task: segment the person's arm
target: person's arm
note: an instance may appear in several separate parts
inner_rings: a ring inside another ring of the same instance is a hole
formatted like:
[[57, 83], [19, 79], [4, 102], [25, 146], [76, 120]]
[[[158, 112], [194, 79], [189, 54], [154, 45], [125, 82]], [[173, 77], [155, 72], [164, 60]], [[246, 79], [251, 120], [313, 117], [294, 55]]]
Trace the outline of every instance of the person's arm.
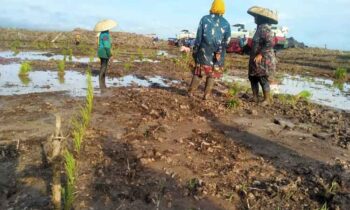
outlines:
[[198, 26], [196, 37], [195, 42], [193, 49], [194, 52], [192, 53], [196, 54], [202, 41], [203, 31], [203, 20], [202, 18], [199, 24], [199, 28]]
[[219, 46], [219, 47], [215, 53], [216, 60], [219, 61], [221, 60], [221, 56], [223, 51], [227, 51], [226, 50], [229, 44], [231, 37], [231, 29], [229, 25], [230, 24], [226, 24], [228, 25], [224, 33], [222, 42], [221, 43]]

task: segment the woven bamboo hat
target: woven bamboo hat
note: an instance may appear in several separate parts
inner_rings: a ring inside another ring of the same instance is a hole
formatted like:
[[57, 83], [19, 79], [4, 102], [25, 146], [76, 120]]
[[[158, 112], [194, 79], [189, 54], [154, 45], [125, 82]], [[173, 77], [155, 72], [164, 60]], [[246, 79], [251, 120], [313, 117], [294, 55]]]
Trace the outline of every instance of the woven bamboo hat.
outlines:
[[271, 24], [278, 24], [278, 16], [277, 12], [273, 11], [269, 9], [257, 6], [253, 6], [248, 10], [248, 14], [249, 14], [255, 17], [256, 16], [261, 16], [266, 18], [269, 19]]
[[107, 20], [103, 20], [97, 23], [94, 29], [94, 31], [99, 32], [110, 30], [117, 26], [117, 22], [113, 21], [115, 20], [105, 19]]

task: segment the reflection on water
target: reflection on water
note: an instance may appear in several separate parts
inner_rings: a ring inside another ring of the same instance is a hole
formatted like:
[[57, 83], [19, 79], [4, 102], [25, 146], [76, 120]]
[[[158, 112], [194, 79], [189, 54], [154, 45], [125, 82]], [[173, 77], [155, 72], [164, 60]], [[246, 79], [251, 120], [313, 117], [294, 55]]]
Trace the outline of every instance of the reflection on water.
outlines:
[[[10, 64], [8, 65], [0, 65], [0, 95], [14, 95], [45, 92], [63, 91], [73, 96], [85, 96], [86, 90], [86, 75], [79, 72], [66, 70], [64, 75], [61, 78], [58, 73], [53, 71], [31, 71], [28, 76], [32, 79], [25, 86], [18, 77], [17, 73], [20, 66], [19, 64]], [[178, 83], [178, 81], [173, 80], [169, 80], [159, 76], [151, 77], [138, 77], [134, 75], [129, 75], [119, 78], [106, 78], [105, 85], [108, 87], [124, 87], [131, 86], [152, 87], [150, 86], [168, 87], [172, 84]], [[93, 76], [92, 81], [97, 94], [99, 92], [99, 88], [100, 86], [98, 76]]]
[[[306, 77], [298, 76], [284, 75], [281, 79], [280, 83], [278, 84], [271, 85], [271, 90], [275, 93], [296, 95], [303, 91], [308, 91], [312, 94], [311, 101], [315, 102], [315, 103], [328, 106], [339, 109], [346, 110], [350, 110], [350, 83], [338, 83], [328, 79], [319, 78], [315, 77]], [[223, 81], [228, 82], [238, 82], [249, 84], [249, 80], [232, 76], [223, 76]]]
[[63, 72], [59, 72], [57, 73], [58, 77], [58, 80], [60, 84], [64, 84], [65, 82], [65, 73], [64, 72], [62, 73]]
[[23, 85], [28, 86], [31, 81], [31, 80], [28, 75], [18, 75], [18, 76], [20, 80]]
[[[34, 51], [20, 52], [17, 54], [15, 54], [11, 51], [0, 51], [0, 57], [10, 59], [31, 60], [49, 61], [52, 60], [62, 60], [66, 57], [63, 55], [59, 55], [46, 52]], [[74, 62], [84, 63], [88, 63], [92, 61], [94, 62], [98, 62], [100, 60], [97, 58], [91, 57], [80, 57], [72, 56], [71, 61]]]

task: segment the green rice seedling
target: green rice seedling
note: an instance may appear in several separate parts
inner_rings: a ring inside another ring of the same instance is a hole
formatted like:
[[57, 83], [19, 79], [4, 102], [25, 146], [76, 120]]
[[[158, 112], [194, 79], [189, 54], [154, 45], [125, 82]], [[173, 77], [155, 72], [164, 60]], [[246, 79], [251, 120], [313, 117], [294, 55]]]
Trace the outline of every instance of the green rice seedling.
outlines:
[[63, 49], [61, 53], [62, 53], [63, 57], [63, 59], [66, 63], [67, 59], [67, 50], [65, 49]]
[[94, 62], [94, 56], [90, 56], [89, 58], [89, 62], [92, 63]]
[[59, 60], [57, 64], [58, 70], [58, 71], [60, 74], [64, 74], [65, 72], [65, 60], [60, 60], [60, 62]]
[[340, 68], [337, 68], [334, 74], [334, 75], [337, 80], [343, 81], [347, 79], [347, 72], [346, 68], [338, 67]]
[[18, 55], [19, 53], [20, 52], [18, 48], [22, 45], [21, 44], [20, 40], [16, 40], [14, 41], [10, 44], [11, 51], [12, 50], [14, 54], [14, 55]]
[[[77, 153], [79, 154], [81, 149], [81, 145], [83, 141], [84, 133], [80, 128], [78, 130], [74, 130], [72, 133], [73, 137], [74, 148]], [[81, 129], [83, 129], [82, 126], [81, 127], [80, 125]]]
[[235, 98], [231, 99], [227, 102], [227, 108], [232, 109], [237, 109], [235, 108], [239, 107], [240, 104], [238, 99], [233, 99]]
[[64, 197], [64, 209], [67, 210], [71, 210], [74, 200], [74, 190], [76, 167], [76, 163], [73, 155], [68, 151], [66, 151], [64, 155], [65, 165], [66, 176], [67, 176], [66, 184], [64, 192], [65, 192]]
[[87, 127], [91, 119], [91, 112], [89, 112], [89, 108], [87, 107], [83, 107], [85, 108], [81, 108], [80, 113], [82, 120], [82, 124], [84, 127], [85, 128]]
[[277, 96], [278, 100], [283, 104], [295, 105], [297, 102], [297, 100], [295, 96], [288, 94], [280, 94], [278, 95]]
[[301, 91], [297, 96], [296, 94], [296, 99], [301, 100], [303, 100], [308, 101], [312, 96], [311, 92], [310, 92], [306, 90], [303, 91]]
[[324, 203], [324, 205], [322, 206], [320, 210], [328, 210], [329, 209], [327, 203], [328, 202]]
[[69, 58], [68, 58], [71, 63], [73, 60], [73, 50], [71, 49], [68, 50], [69, 56]]
[[141, 48], [138, 48], [137, 50], [137, 54], [140, 61], [143, 61], [144, 59], [144, 54]]
[[93, 112], [92, 111], [93, 106], [94, 90], [92, 79], [91, 71], [88, 68], [87, 73], [87, 88], [86, 103], [89, 113]]
[[28, 76], [29, 72], [33, 69], [32, 68], [30, 64], [30, 62], [26, 61], [22, 63], [20, 68], [19, 75], [22, 76]]

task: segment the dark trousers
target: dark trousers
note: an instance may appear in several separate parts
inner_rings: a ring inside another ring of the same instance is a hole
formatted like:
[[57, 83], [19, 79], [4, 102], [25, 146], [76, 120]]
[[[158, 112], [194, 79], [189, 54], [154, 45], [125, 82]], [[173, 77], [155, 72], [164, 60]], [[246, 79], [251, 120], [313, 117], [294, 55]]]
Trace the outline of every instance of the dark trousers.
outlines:
[[108, 66], [109, 59], [103, 58], [101, 58], [101, 63], [100, 72], [99, 76], [100, 88], [104, 88], [106, 87], [105, 80], [107, 70]]
[[269, 92], [270, 90], [270, 86], [268, 76], [249, 76], [249, 78], [251, 85], [252, 90], [255, 91], [259, 92], [259, 83], [261, 86], [263, 91], [265, 92]]

